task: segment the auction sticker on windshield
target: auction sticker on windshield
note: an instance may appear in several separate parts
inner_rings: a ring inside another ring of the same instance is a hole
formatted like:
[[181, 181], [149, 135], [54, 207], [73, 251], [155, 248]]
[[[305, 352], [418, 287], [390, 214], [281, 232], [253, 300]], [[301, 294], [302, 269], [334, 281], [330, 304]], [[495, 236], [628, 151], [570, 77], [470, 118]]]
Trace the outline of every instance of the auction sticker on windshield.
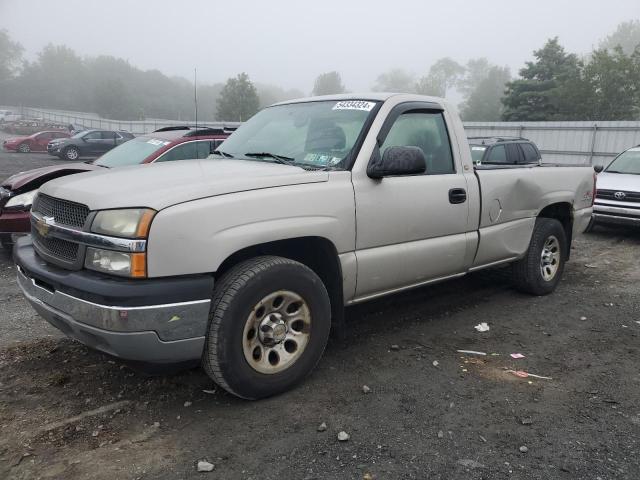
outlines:
[[361, 101], [341, 101], [336, 103], [332, 109], [335, 110], [354, 110], [371, 111], [375, 105], [375, 102]]

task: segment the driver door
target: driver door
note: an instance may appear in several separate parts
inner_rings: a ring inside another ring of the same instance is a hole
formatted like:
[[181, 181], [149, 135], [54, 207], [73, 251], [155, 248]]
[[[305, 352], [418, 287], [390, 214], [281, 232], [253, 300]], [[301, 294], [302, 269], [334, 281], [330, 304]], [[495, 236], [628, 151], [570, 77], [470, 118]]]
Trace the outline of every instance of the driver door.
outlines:
[[456, 169], [443, 112], [411, 103], [407, 105], [400, 104], [390, 113], [378, 137], [379, 154], [384, 156], [384, 151], [391, 146], [414, 146], [422, 149], [426, 160], [426, 170], [424, 174], [401, 176], [388, 176], [381, 179], [373, 179], [364, 175], [354, 175], [353, 181], [355, 190], [357, 227], [356, 254], [358, 267], [356, 297], [362, 299], [460, 273], [466, 269], [467, 237], [469, 217], [469, 203], [466, 198], [467, 183], [464, 175]]

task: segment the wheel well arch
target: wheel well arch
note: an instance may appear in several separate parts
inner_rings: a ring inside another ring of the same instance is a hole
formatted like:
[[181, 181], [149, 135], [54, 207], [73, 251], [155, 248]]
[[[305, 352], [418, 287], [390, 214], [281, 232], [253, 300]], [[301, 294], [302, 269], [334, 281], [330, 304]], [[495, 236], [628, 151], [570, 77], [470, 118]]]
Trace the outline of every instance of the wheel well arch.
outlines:
[[342, 270], [336, 247], [331, 241], [323, 237], [315, 236], [307, 236], [267, 242], [246, 247], [228, 256], [221, 264], [214, 274], [216, 280], [236, 264], [253, 257], [264, 255], [274, 255], [300, 262], [312, 270], [319, 276], [328, 292], [331, 306], [332, 322], [332, 329], [341, 335], [344, 322], [344, 307]]
[[567, 238], [566, 252], [565, 252], [567, 260], [569, 259], [571, 250], [573, 226], [573, 208], [571, 204], [567, 202], [558, 202], [546, 206], [539, 212], [538, 217], [556, 219], [561, 223], [565, 232], [566, 240]]

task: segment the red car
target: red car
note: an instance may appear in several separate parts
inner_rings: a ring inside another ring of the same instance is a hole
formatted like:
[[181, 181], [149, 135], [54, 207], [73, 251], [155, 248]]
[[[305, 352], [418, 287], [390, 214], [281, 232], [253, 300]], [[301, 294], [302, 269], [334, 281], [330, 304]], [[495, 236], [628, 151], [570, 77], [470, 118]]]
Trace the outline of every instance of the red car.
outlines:
[[34, 196], [41, 185], [52, 179], [72, 174], [107, 168], [176, 160], [207, 158], [231, 133], [231, 129], [179, 127], [167, 127], [146, 135], [134, 138], [109, 151], [94, 161], [83, 163], [74, 163], [45, 167], [16, 174], [4, 181], [0, 187], [0, 241], [4, 248], [10, 248], [16, 235], [30, 233], [30, 217], [29, 213]]
[[55, 131], [43, 131], [27, 136], [15, 137], [4, 140], [3, 145], [4, 149], [11, 151], [15, 151], [23, 153], [34, 152], [47, 152], [47, 145], [51, 140], [59, 138], [66, 138], [70, 137], [70, 133], [56, 129]]

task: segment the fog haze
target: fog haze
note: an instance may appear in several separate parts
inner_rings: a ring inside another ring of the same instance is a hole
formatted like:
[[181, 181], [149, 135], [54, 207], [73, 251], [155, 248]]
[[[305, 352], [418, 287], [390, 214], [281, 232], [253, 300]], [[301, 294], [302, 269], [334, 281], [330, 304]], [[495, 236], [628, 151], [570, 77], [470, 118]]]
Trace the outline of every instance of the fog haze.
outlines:
[[25, 57], [32, 58], [47, 43], [68, 45], [81, 55], [94, 56], [104, 54], [123, 58], [142, 69], [157, 69], [167, 74], [192, 78], [195, 66], [202, 82], [220, 82], [243, 71], [248, 73], [252, 80], [310, 92], [315, 78], [321, 71], [338, 70], [348, 90], [369, 90], [381, 72], [397, 67], [418, 75], [423, 74], [436, 59], [448, 56], [463, 64], [470, 58], [486, 57], [495, 64], [510, 66], [514, 74], [549, 37], [558, 36], [568, 51], [586, 54], [621, 22], [640, 15], [640, 3], [636, 0], [613, 0], [606, 2], [591, 0], [576, 2], [544, 0], [530, 3], [498, 0], [479, 2], [452, 0], [445, 2], [397, 0], [393, 2], [328, 0], [316, 2], [286, 0], [260, 1], [133, 1], [113, 0], [100, 2], [72, 0], [58, 1], [0, 0], [0, 26], [25, 47]]

